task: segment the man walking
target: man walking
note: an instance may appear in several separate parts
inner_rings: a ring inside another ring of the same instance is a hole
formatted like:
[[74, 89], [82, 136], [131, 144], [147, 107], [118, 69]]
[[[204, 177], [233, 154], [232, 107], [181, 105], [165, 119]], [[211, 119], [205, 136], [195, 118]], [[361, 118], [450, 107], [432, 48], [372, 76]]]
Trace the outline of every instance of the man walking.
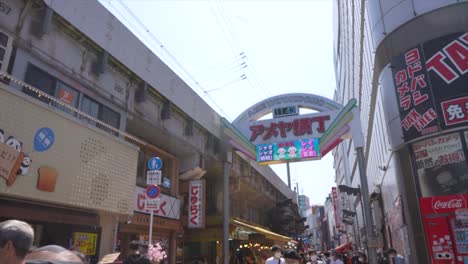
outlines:
[[330, 264], [344, 264], [344, 262], [340, 259], [338, 258], [338, 254], [337, 252], [333, 252], [332, 254], [332, 258], [330, 262]]
[[29, 251], [32, 245], [34, 238], [34, 232], [31, 226], [24, 222], [16, 220], [8, 220], [0, 223], [0, 264], [25, 264], [25, 257]]
[[266, 264], [286, 264], [286, 262], [284, 258], [281, 258], [281, 252], [282, 250], [280, 246], [276, 245], [272, 246], [271, 250], [273, 254], [273, 256], [267, 259], [265, 263]]
[[129, 246], [129, 248], [131, 251], [131, 253], [126, 259], [123, 263], [124, 264], [151, 264], [151, 262], [148, 257], [143, 254], [140, 254], [139, 250], [140, 246], [140, 245], [138, 242], [134, 241], [132, 241]]

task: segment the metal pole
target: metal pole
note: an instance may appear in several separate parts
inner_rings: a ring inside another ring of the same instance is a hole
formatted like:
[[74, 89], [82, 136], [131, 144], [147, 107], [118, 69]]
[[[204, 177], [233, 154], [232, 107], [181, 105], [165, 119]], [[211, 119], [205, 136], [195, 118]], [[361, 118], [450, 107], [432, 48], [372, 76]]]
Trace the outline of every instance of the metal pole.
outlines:
[[113, 250], [113, 252], [116, 252], [117, 246], [117, 237], [118, 233], [119, 221], [119, 216], [117, 216], [116, 219], [116, 221], [114, 233]]
[[369, 196], [368, 183], [366, 173], [365, 159], [364, 154], [363, 147], [357, 147], [356, 150], [358, 164], [359, 168], [361, 185], [361, 193], [363, 205], [364, 217], [365, 215], [364, 221], [364, 225], [366, 228], [366, 245], [369, 259], [369, 263], [377, 263], [377, 257], [375, 245], [370, 246], [370, 243], [376, 243], [375, 238], [373, 230], [374, 224], [371, 212]]
[[230, 166], [229, 162], [225, 161], [224, 164], [223, 188], [223, 262], [224, 264], [228, 264], [229, 262], [229, 225], [230, 221], [229, 210], [229, 176]]
[[291, 182], [290, 171], [290, 167], [289, 162], [286, 163], [287, 167], [287, 173], [288, 183], [288, 187], [291, 188]]
[[152, 237], [153, 223], [153, 219], [154, 209], [149, 210], [151, 211], [150, 216], [150, 224], [149, 231], [148, 246], [152, 243]]

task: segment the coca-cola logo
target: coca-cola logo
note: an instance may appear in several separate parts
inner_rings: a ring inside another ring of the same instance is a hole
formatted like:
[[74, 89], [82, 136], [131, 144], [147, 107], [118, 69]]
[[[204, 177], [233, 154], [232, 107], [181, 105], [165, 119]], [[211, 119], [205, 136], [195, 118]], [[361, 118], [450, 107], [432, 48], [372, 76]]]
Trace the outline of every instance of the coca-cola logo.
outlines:
[[437, 200], [434, 202], [433, 203], [433, 207], [435, 210], [448, 209], [455, 209], [464, 208], [465, 206], [464, 199], [456, 198], [446, 201], [441, 200]]

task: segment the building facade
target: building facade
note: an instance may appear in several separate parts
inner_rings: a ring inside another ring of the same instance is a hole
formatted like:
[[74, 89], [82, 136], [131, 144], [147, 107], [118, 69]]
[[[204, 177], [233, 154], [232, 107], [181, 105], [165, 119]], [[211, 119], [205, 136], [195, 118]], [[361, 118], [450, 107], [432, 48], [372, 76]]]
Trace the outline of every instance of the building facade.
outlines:
[[[467, 193], [468, 189], [466, 156], [467, 152], [465, 135], [467, 111], [466, 101], [468, 77], [467, 72], [467, 3], [458, 1], [338, 1], [334, 2], [334, 58], [337, 86], [334, 99], [343, 104], [352, 98], [357, 98], [365, 141], [366, 173], [368, 178], [374, 227], [378, 239], [370, 246], [384, 249], [393, 247], [411, 263], [465, 263], [467, 250], [460, 238], [466, 225]], [[346, 140], [334, 152], [337, 185], [360, 187], [359, 174], [352, 140]], [[363, 218], [360, 197], [345, 195], [344, 209], [355, 212], [354, 221], [345, 228], [347, 233], [356, 232], [351, 242], [364, 246]]]
[[[36, 234], [35, 245], [56, 244], [69, 248], [75, 247], [82, 251], [95, 263], [105, 254], [118, 250], [125, 256], [129, 242], [135, 240], [148, 244], [150, 211], [145, 208], [147, 179], [150, 158], [159, 157], [162, 162], [159, 206], [154, 212], [152, 236], [154, 242], [161, 243], [167, 252], [169, 263], [184, 263], [205, 255], [212, 264], [221, 256], [223, 174], [222, 132], [221, 117], [212, 109], [180, 78], [103, 6], [98, 1], [20, 1], [8, 0], [1, 3], [3, 8], [0, 12], [0, 65], [0, 149], [3, 153], [0, 160], [1, 171], [0, 190], [0, 220], [11, 218], [21, 219], [33, 224]], [[286, 244], [296, 232], [296, 226], [281, 225], [282, 221], [298, 220], [296, 194], [269, 168], [258, 165], [241, 154], [234, 153], [230, 172], [231, 236], [233, 253], [245, 240], [254, 239], [263, 247], [275, 243]], [[272, 222], [270, 214], [281, 214]], [[195, 205], [201, 210], [192, 210]]]

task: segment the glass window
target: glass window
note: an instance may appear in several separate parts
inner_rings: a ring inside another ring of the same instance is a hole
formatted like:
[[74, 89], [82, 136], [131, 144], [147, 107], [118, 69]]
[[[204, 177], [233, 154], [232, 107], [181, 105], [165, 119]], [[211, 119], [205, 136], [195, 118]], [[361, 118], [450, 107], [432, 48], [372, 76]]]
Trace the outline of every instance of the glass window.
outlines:
[[118, 129], [119, 129], [120, 125], [120, 114], [107, 107], [102, 105], [100, 111], [99, 116], [99, 120], [100, 120]]
[[[32, 65], [29, 65], [26, 73], [25, 82], [38, 89], [50, 95], [54, 95], [56, 79], [51, 76], [45, 72], [36, 67]], [[23, 88], [24, 93], [36, 98], [50, 105], [50, 100], [43, 96], [39, 96], [36, 92], [34, 92], [27, 88]]]
[[[97, 119], [98, 118], [99, 110], [99, 103], [98, 103], [87, 96], [83, 96], [80, 109], [84, 112], [93, 117]], [[83, 117], [82, 119], [86, 120], [89, 123], [95, 125], [95, 122]]]
[[459, 133], [453, 133], [431, 138], [412, 144], [413, 158], [414, 165], [417, 174], [422, 197], [427, 197], [465, 193], [468, 188], [468, 170], [465, 153]]
[[[59, 81], [57, 81], [55, 92], [55, 97], [59, 99], [61, 101], [71, 106], [76, 108], [78, 106], [79, 98], [79, 92], [67, 85]], [[56, 103], [52, 104], [54, 105], [59, 109], [67, 113], [72, 114], [73, 114], [72, 110], [63, 106], [61, 106]]]

